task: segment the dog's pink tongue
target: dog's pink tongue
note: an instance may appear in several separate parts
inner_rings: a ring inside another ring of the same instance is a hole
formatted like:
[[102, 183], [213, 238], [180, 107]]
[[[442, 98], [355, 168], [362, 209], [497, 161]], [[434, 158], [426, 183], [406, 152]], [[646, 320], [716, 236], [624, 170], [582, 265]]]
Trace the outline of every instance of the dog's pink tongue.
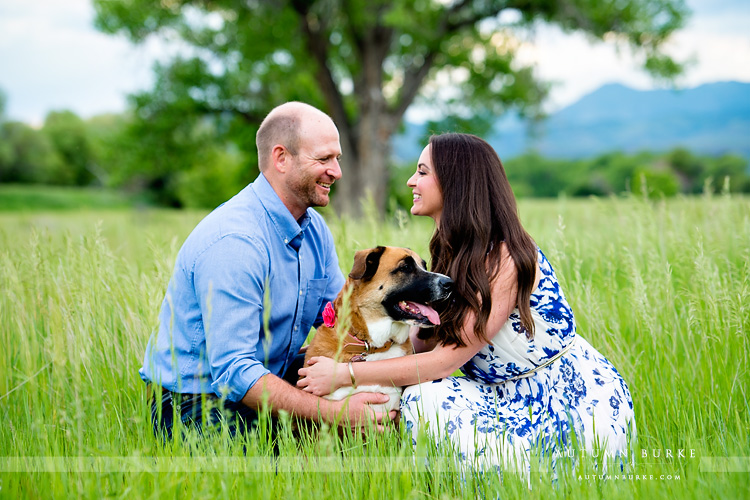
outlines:
[[440, 320], [439, 315], [436, 310], [426, 305], [412, 302], [408, 302], [411, 306], [418, 309], [423, 316], [427, 317], [430, 322], [435, 325], [440, 325]]

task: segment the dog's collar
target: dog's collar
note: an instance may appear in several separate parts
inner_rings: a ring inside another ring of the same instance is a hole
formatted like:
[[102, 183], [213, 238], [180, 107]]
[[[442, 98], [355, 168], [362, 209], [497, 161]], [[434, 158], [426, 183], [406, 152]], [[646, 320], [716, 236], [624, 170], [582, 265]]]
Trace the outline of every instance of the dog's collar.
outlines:
[[342, 351], [354, 355], [351, 360], [352, 362], [365, 361], [365, 357], [369, 354], [384, 352], [391, 348], [394, 343], [392, 340], [387, 341], [382, 347], [376, 348], [372, 346], [369, 342], [360, 339], [348, 332], [343, 347]]
[[[362, 340], [348, 332], [343, 347], [343, 352], [349, 353], [354, 355], [351, 361], [356, 362], [365, 360], [365, 356], [369, 354], [387, 351], [394, 343], [391, 339], [379, 348], [373, 348], [368, 341]], [[327, 302], [322, 315], [323, 317], [325, 326], [331, 328], [335, 327], [337, 318], [336, 313], [331, 302]]]

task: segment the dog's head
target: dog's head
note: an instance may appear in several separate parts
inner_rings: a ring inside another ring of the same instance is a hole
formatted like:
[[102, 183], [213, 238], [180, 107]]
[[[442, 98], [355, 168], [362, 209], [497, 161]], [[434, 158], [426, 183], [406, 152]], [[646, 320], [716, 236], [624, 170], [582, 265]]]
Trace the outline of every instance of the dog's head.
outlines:
[[411, 249], [379, 246], [374, 248], [356, 252], [353, 267], [348, 280], [356, 297], [356, 305], [368, 324], [381, 318], [388, 318], [392, 321], [423, 327], [430, 327], [440, 323], [439, 316], [433, 305], [447, 298], [451, 293], [453, 282], [450, 278], [444, 275], [427, 271], [425, 261]]

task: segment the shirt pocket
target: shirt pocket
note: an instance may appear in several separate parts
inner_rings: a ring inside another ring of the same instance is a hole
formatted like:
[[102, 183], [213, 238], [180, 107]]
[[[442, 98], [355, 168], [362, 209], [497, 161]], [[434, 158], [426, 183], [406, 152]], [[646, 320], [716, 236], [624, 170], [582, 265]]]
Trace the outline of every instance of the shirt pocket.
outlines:
[[323, 296], [329, 281], [328, 276], [320, 279], [312, 279], [308, 281], [307, 288], [302, 314], [302, 320], [301, 324], [303, 329], [303, 334], [306, 335], [315, 322], [323, 300]]

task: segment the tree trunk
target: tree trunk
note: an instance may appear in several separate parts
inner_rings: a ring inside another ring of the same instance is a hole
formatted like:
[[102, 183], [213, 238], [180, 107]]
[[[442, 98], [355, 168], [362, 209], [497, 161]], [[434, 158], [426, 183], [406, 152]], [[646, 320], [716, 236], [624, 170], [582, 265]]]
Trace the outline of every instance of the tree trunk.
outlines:
[[336, 183], [337, 187], [334, 206], [338, 213], [356, 217], [363, 215], [363, 203], [373, 203], [378, 213], [382, 215], [385, 211], [388, 198], [389, 166], [391, 154], [390, 137], [392, 130], [387, 112], [383, 110], [379, 112], [363, 112], [352, 134], [355, 151], [345, 151], [342, 163], [342, 178]]
[[356, 218], [364, 214], [363, 204], [374, 203], [374, 207], [379, 215], [385, 214], [388, 198], [389, 166], [391, 153], [390, 138], [395, 130], [397, 123], [392, 117], [383, 94], [383, 71], [382, 64], [390, 42], [391, 30], [376, 26], [367, 33], [361, 45], [362, 71], [361, 79], [355, 82], [355, 94], [359, 110], [358, 119], [344, 135], [350, 138], [354, 151], [345, 151], [343, 174], [336, 197], [339, 211]]

